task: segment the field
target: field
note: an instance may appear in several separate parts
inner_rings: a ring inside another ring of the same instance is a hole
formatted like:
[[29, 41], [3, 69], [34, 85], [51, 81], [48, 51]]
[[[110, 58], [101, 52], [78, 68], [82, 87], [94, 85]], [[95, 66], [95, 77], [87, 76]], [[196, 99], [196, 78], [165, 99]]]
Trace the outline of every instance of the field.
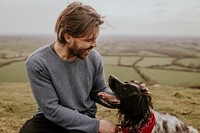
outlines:
[[[127, 36], [122, 37], [116, 36], [100, 36], [97, 49], [101, 54], [103, 58], [105, 69], [105, 78], [107, 79], [110, 74], [114, 74], [124, 81], [127, 81], [135, 79], [146, 83], [149, 87], [154, 99], [154, 109], [161, 111], [167, 111], [175, 114], [188, 124], [192, 125], [200, 130], [200, 95], [200, 39], [196, 38], [166, 37], [149, 37]], [[36, 109], [36, 104], [31, 93], [26, 75], [24, 63], [28, 55], [35, 49], [45, 44], [52, 42], [55, 38], [51, 36], [1, 36], [0, 39], [0, 133], [17, 133], [19, 129], [26, 120], [32, 116]], [[99, 108], [97, 116], [99, 118], [105, 118], [117, 123], [117, 110], [108, 109], [98, 105]]]

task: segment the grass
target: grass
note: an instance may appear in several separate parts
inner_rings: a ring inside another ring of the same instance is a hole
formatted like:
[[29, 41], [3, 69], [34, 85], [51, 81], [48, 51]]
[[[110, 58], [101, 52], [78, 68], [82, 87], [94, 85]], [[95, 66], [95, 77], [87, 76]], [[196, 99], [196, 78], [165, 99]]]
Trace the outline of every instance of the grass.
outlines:
[[170, 66], [165, 66], [164, 68], [168, 69], [181, 70], [186, 70], [190, 71], [192, 69], [190, 68], [183, 67], [172, 65]]
[[[0, 101], [0, 133], [18, 133], [19, 129], [25, 122], [27, 120], [32, 117], [36, 109], [36, 104], [34, 100], [28, 83], [0, 83], [0, 96], [1, 94]], [[200, 99], [199, 94], [200, 96], [200, 90], [194, 90], [186, 88], [179, 87], [161, 86], [150, 86], [149, 88], [154, 100], [154, 108], [159, 111], [165, 111], [176, 114], [177, 116], [187, 124], [199, 129], [200, 129]], [[102, 119], [106, 119], [116, 123], [118, 122], [117, 110], [105, 108], [100, 105], [96, 105], [98, 106], [97, 118]]]
[[105, 68], [105, 76], [107, 80], [110, 74], [112, 74], [118, 77], [123, 81], [135, 80], [137, 79], [139, 81], [143, 81], [143, 79], [139, 76], [141, 75], [138, 75], [132, 67], [126, 67], [110, 66], [106, 65]]
[[200, 75], [199, 73], [191, 72], [178, 71], [164, 70], [154, 69], [144, 68], [140, 68], [142, 72], [143, 73], [148, 76], [152, 78], [151, 79], [155, 80], [158, 84], [166, 85], [177, 86], [199, 86], [200, 84]]
[[27, 77], [25, 71], [25, 66], [24, 61], [20, 61], [22, 62], [13, 63], [11, 64], [0, 68], [0, 82], [27, 82]]
[[155, 56], [162, 57], [166, 57], [166, 55], [161, 54], [157, 53], [144, 50], [141, 50], [138, 54], [141, 56]]
[[0, 86], [0, 96], [1, 94], [0, 101], [0, 132], [3, 133], [18, 133], [18, 131], [19, 129], [26, 120], [31, 117], [36, 109], [36, 105], [31, 92], [28, 84], [26, 83], [1, 83]]
[[154, 65], [164, 65], [171, 64], [171, 62], [175, 59], [173, 58], [167, 58], [153, 57], [145, 57], [144, 59], [136, 64], [137, 66], [146, 67]]
[[120, 64], [120, 65], [133, 66], [134, 62], [138, 60], [139, 58], [140, 60], [140, 57], [130, 56], [123, 56], [125, 57], [121, 57]]
[[103, 56], [103, 58], [104, 64], [113, 65], [117, 65], [119, 61], [119, 57], [117, 56]]
[[200, 66], [200, 60], [197, 58], [185, 58], [180, 60], [179, 60], [184, 66], [188, 66], [193, 65], [195, 67]]

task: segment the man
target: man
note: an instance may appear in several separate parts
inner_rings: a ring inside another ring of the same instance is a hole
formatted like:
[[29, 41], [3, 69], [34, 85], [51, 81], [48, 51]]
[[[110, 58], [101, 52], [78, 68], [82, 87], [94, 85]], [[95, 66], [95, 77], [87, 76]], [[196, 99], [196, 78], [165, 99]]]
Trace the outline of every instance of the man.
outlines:
[[112, 133], [120, 131], [115, 124], [109, 121], [96, 119], [95, 116], [97, 109], [95, 102], [105, 105], [101, 101], [98, 95], [99, 92], [104, 92], [108, 91], [105, 84], [104, 80], [103, 65], [101, 57], [99, 53], [93, 49], [96, 45], [96, 40], [99, 34], [101, 24], [103, 24], [103, 18], [91, 7], [78, 2], [72, 3], [61, 13], [56, 22], [55, 31], [57, 35], [57, 41], [51, 44], [46, 45], [32, 53], [26, 61], [26, 68], [32, 91], [38, 105], [38, 110], [34, 117], [27, 121], [20, 130], [20, 133], [76, 133], [98, 133], [96, 132], [105, 133]]

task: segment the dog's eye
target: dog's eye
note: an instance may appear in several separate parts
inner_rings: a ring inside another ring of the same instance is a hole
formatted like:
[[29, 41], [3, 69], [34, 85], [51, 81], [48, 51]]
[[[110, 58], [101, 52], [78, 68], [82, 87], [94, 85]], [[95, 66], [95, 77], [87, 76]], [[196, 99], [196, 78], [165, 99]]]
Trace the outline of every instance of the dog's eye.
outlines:
[[124, 88], [124, 90], [128, 89], [128, 85], [126, 85], [122, 88]]

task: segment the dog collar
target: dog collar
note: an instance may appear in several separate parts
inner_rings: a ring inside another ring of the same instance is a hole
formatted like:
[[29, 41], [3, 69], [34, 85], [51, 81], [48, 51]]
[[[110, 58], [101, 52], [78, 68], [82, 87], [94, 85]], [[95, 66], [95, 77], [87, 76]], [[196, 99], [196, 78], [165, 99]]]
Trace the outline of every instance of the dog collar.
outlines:
[[154, 113], [152, 112], [151, 116], [148, 121], [149, 122], [142, 124], [144, 125], [139, 126], [141, 127], [135, 131], [131, 130], [131, 129], [126, 127], [122, 127], [122, 132], [125, 133], [151, 133], [153, 129], [154, 125], [156, 121], [156, 119]]

